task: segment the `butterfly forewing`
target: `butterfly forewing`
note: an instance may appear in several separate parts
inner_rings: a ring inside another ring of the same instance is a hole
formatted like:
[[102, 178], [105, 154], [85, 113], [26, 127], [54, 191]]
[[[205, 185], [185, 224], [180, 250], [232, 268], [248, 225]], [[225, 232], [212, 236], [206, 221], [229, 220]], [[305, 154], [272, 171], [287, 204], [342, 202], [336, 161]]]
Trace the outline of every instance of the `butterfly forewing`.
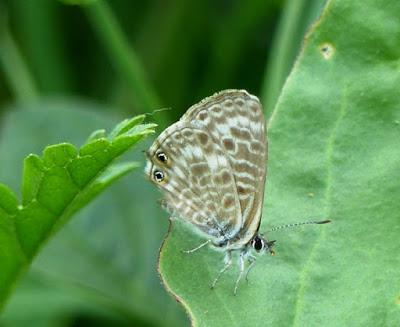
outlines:
[[[191, 107], [179, 122], [172, 125], [163, 132], [154, 143], [148, 152], [149, 161], [145, 171], [155, 183], [164, 191], [166, 206], [171, 213], [196, 226], [198, 230], [219, 241], [229, 241], [230, 245], [240, 246], [246, 244], [256, 233], [260, 221], [265, 179], [266, 147], [265, 122], [259, 100], [245, 91], [227, 90], [216, 94]], [[156, 170], [164, 171], [166, 178], [161, 182], [154, 181], [153, 175]], [[165, 153], [168, 159], [164, 163], [157, 159], [158, 153]]]

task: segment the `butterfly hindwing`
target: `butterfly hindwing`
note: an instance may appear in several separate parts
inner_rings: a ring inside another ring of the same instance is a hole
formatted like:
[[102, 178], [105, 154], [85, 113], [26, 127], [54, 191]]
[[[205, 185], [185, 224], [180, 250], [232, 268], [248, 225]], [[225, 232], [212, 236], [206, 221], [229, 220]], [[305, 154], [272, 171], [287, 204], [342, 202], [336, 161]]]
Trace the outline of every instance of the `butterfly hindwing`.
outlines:
[[[164, 192], [164, 198], [167, 204], [166, 206], [172, 215], [180, 218], [194, 226], [202, 233], [213, 239], [215, 243], [222, 242], [232, 238], [236, 235], [242, 226], [240, 204], [230, 161], [223, 150], [207, 131], [185, 121], [179, 121], [168, 128], [161, 134], [148, 151], [149, 162], [146, 168], [146, 172], [150, 177]], [[152, 178], [155, 171], [162, 171], [165, 175], [163, 181], [157, 182]], [[160, 153], [165, 154], [167, 158], [163, 163], [157, 157]]]

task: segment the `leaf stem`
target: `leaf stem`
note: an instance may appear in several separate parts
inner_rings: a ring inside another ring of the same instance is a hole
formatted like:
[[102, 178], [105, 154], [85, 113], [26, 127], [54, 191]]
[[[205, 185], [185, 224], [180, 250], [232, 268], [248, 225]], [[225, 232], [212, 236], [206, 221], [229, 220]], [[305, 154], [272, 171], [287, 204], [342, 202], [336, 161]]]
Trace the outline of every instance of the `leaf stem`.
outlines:
[[128, 84], [133, 93], [137, 112], [142, 113], [161, 108], [160, 102], [145, 72], [135, 51], [131, 48], [114, 15], [107, 3], [101, 0], [99, 0], [83, 7], [97, 36], [102, 43], [114, 67], [117, 71]]
[[275, 105], [285, 80], [292, 66], [299, 49], [303, 35], [304, 18], [303, 14], [309, 4], [309, 0], [299, 0], [297, 1], [287, 1], [276, 33], [274, 39], [272, 48], [270, 54], [270, 58], [267, 64], [261, 94], [262, 102], [266, 113], [271, 113]]
[[23, 101], [31, 102], [37, 99], [39, 95], [33, 78], [10, 32], [7, 21], [6, 14], [3, 12], [0, 18], [2, 22], [0, 26], [0, 65], [2, 68], [8, 84], [12, 92], [17, 100], [22, 102]]

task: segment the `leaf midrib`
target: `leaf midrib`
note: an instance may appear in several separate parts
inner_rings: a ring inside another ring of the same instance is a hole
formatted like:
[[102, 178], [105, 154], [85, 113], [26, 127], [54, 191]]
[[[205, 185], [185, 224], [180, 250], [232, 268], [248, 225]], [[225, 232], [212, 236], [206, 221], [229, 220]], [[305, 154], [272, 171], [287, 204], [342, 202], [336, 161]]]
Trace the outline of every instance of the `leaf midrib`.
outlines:
[[[337, 137], [337, 130], [347, 112], [347, 94], [346, 89], [344, 89], [340, 108], [338, 116], [330, 134], [327, 140], [327, 149], [326, 153], [327, 157], [326, 163], [327, 171], [326, 178], [325, 203], [326, 219], [330, 219], [331, 207], [332, 179], [333, 179], [332, 170], [333, 163], [332, 161], [334, 145]], [[306, 286], [307, 273], [310, 271], [320, 245], [326, 234], [325, 228], [322, 228], [319, 234], [299, 275], [299, 284], [294, 307], [293, 327], [299, 326], [300, 322], [299, 322], [303, 306], [303, 302]]]

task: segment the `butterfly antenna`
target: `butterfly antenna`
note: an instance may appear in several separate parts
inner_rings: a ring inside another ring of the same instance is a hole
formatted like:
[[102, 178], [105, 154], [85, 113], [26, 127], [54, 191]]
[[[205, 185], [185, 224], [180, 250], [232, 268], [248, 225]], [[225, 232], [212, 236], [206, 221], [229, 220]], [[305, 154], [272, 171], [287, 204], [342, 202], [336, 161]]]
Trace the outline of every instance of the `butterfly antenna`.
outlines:
[[268, 232], [272, 232], [277, 231], [282, 229], [293, 228], [305, 225], [316, 224], [324, 224], [329, 223], [332, 221], [330, 220], [324, 220], [322, 221], [309, 221], [297, 223], [287, 224], [274, 227], [267, 231]]
[[167, 111], [169, 111], [173, 109], [170, 107], [166, 107], [164, 108], [156, 109], [149, 113], [146, 113], [146, 115], [150, 116], [154, 116], [156, 114], [160, 112]]

